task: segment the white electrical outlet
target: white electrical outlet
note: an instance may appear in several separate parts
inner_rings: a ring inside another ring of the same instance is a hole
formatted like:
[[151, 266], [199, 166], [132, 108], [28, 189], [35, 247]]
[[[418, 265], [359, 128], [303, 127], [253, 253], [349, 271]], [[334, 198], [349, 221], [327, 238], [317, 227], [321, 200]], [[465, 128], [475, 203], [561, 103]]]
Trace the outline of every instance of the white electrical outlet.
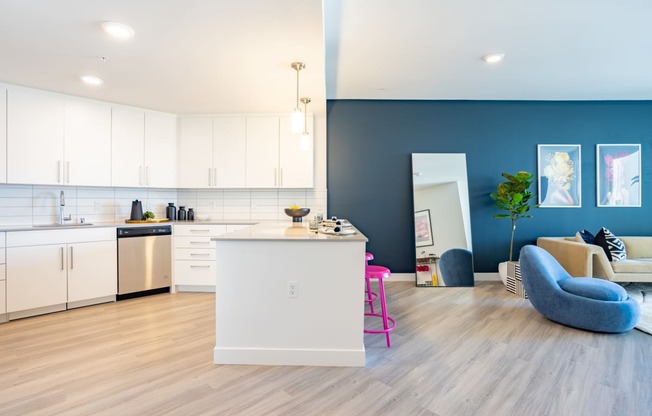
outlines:
[[298, 285], [296, 281], [289, 281], [288, 284], [288, 297], [291, 298], [298, 298]]

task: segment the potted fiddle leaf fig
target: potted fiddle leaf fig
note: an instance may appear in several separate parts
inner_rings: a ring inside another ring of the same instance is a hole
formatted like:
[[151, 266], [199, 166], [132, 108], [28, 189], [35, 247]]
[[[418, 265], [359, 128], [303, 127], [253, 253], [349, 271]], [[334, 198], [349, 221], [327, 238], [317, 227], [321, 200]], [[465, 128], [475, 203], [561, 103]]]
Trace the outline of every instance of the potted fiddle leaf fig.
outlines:
[[[500, 174], [507, 180], [497, 185], [497, 190], [489, 195], [495, 202], [495, 207], [499, 210], [506, 212], [492, 215], [497, 219], [509, 219], [511, 222], [511, 232], [509, 256], [509, 262], [513, 261], [513, 247], [516, 224], [519, 219], [532, 217], [529, 213], [532, 208], [539, 206], [535, 202], [535, 196], [529, 189], [533, 182], [533, 174], [525, 171], [520, 171], [513, 175], [506, 173]], [[499, 271], [504, 284], [506, 281], [506, 276], [507, 262], [499, 264]], [[505, 278], [503, 278], [503, 271], [505, 271]]]

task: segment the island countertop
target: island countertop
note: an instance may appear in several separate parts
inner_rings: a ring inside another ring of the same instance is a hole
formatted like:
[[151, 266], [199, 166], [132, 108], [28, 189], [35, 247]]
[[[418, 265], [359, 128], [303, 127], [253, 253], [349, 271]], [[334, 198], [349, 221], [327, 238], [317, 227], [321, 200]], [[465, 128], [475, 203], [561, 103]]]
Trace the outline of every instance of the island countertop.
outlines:
[[234, 231], [211, 239], [216, 241], [227, 240], [290, 240], [313, 241], [327, 241], [340, 242], [344, 241], [367, 242], [367, 238], [353, 226], [344, 228], [344, 230], [354, 229], [356, 234], [340, 235], [334, 235], [311, 231], [309, 230], [307, 222], [303, 223], [293, 223], [290, 221], [270, 221], [268, 222], [262, 222], [243, 229]]

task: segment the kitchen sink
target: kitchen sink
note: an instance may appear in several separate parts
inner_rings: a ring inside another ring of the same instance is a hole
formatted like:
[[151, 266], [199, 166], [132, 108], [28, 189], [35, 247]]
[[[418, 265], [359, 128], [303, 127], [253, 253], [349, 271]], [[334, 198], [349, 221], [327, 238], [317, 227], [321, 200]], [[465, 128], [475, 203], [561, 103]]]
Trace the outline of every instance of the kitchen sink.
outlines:
[[90, 226], [94, 224], [90, 223], [73, 223], [71, 224], [47, 224], [33, 225], [33, 228], [62, 228], [77, 227]]

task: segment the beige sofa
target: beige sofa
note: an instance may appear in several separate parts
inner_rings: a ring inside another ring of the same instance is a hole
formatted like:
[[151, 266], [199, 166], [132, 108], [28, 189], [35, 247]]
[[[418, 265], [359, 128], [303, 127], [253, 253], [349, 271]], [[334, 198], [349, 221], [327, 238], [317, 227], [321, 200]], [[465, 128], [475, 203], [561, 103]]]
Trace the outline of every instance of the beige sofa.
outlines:
[[613, 263], [609, 261], [602, 247], [577, 241], [575, 237], [541, 237], [537, 239], [537, 245], [541, 247], [553, 255], [557, 260], [573, 277], [595, 277], [617, 282], [652, 282], [652, 237], [619, 237], [626, 247], [627, 259]]

